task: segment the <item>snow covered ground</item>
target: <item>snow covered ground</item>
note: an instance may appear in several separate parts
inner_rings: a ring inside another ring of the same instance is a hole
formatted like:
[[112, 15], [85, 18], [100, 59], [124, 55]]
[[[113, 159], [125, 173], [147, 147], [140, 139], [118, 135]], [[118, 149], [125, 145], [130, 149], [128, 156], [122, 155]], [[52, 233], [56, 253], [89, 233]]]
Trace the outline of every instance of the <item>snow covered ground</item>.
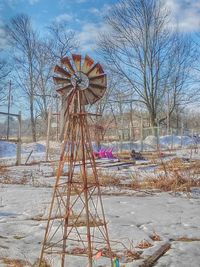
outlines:
[[[132, 196], [105, 196], [103, 197], [107, 220], [108, 220], [110, 239], [122, 241], [128, 247], [136, 247], [141, 241], [145, 240], [152, 244], [151, 248], [141, 250], [141, 259], [134, 262], [126, 264], [126, 266], [140, 266], [141, 262], [155, 251], [164, 241], [171, 241], [171, 248], [164, 256], [160, 258], [155, 266], [199, 266], [200, 258], [200, 227], [199, 223], [200, 219], [199, 207], [200, 201], [200, 190], [198, 193], [189, 197], [183, 194], [157, 193], [139, 195], [135, 192]], [[51, 195], [51, 188], [26, 186], [20, 185], [1, 185], [0, 226], [0, 245], [1, 251], [0, 258], [9, 257], [9, 258], [26, 260], [33, 264], [39, 256], [41, 245], [43, 239], [46, 222], [35, 219], [36, 217], [47, 215], [48, 205]], [[80, 267], [85, 265], [77, 265], [79, 258], [73, 257], [67, 266], [74, 267]], [[160, 236], [161, 241], [153, 241], [151, 238], [154, 233]], [[1, 262], [0, 266], [6, 266]], [[139, 252], [140, 249], [134, 248]]]
[[[158, 190], [135, 190], [111, 185], [106, 187], [102, 187], [103, 201], [108, 223], [109, 234], [111, 241], [121, 241], [128, 247], [140, 253], [140, 259], [133, 262], [125, 263], [123, 259], [120, 260], [120, 266], [131, 267], [142, 266], [145, 260], [167, 242], [172, 246], [162, 257], [157, 260], [154, 266], [163, 267], [186, 267], [190, 266], [195, 267], [200, 267], [200, 212], [199, 208], [200, 202], [200, 187], [192, 188], [191, 193], [175, 192], [162, 192]], [[33, 150], [31, 162], [36, 161], [39, 163], [27, 166], [10, 166], [0, 169], [0, 267], [11, 266], [17, 267], [19, 265], [8, 265], [5, 260], [6, 258], [24, 260], [24, 266], [31, 266], [39, 257], [45, 229], [46, 225], [46, 221], [39, 219], [47, 216], [52, 192], [52, 187], [55, 181], [55, 174], [57, 162], [38, 162], [40, 159], [44, 160], [45, 146], [45, 142], [34, 144], [25, 144], [23, 147], [24, 161], [31, 150]], [[142, 177], [146, 177], [155, 174], [155, 165], [143, 165], [138, 161], [134, 166], [117, 166], [117, 159], [112, 163], [114, 167], [105, 167], [111, 164], [110, 160], [97, 160], [97, 166], [101, 173], [109, 173], [120, 179], [121, 183], [130, 181], [131, 174]], [[3, 146], [0, 142], [0, 154], [2, 158], [1, 167], [5, 161], [12, 161], [15, 156], [15, 146], [5, 146], [6, 142], [2, 142]], [[199, 151], [191, 153], [186, 146], [185, 150], [176, 150], [176, 156], [188, 158], [200, 158]], [[68, 257], [67, 267], [87, 267], [78, 256]], [[137, 247], [145, 241], [152, 245], [146, 249]], [[101, 267], [100, 263], [97, 259], [94, 266]], [[52, 266], [57, 267], [58, 263], [52, 261]], [[190, 141], [186, 139], [185, 144], [191, 145]], [[153, 240], [155, 235], [161, 240]], [[58, 151], [59, 145], [53, 147]]]

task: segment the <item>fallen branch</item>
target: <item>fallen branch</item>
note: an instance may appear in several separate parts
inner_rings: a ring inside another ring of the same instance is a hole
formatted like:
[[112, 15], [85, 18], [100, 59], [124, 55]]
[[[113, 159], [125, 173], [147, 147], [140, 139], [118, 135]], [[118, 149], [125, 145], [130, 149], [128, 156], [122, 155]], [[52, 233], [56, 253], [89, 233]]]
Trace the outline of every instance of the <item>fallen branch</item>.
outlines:
[[162, 256], [170, 249], [171, 245], [170, 243], [166, 243], [164, 244], [156, 251], [150, 256], [145, 260], [144, 261], [141, 265], [138, 266], [140, 267], [152, 267], [157, 260]]

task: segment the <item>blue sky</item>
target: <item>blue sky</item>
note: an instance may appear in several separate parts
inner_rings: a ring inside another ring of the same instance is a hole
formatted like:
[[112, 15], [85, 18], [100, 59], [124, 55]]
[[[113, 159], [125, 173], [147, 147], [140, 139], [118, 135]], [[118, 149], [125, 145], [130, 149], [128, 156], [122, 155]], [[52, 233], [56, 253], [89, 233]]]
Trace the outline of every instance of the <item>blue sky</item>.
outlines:
[[[86, 50], [86, 46], [90, 45], [90, 49], [93, 49], [93, 45], [91, 40], [95, 39], [96, 35], [99, 30], [103, 30], [104, 26], [103, 21], [103, 17], [117, 0], [108, 0], [110, 1], [102, 0], [53, 0], [0, 0], [0, 27], [13, 16], [19, 13], [24, 13], [29, 15], [32, 19], [33, 25], [42, 33], [49, 24], [54, 21], [60, 22], [63, 21], [67, 24], [68, 29], [76, 30], [83, 51]], [[4, 42], [1, 37], [2, 33], [0, 28], [0, 46], [4, 47]]]
[[[93, 41], [96, 37], [99, 31], [105, 31], [106, 27], [103, 21], [103, 16], [112, 9], [112, 5], [118, 2], [117, 0], [0, 0], [0, 48], [5, 46], [5, 38], [2, 26], [6, 22], [13, 16], [19, 13], [25, 13], [31, 16], [34, 25], [42, 34], [46, 27], [53, 21], [65, 21], [69, 29], [75, 30], [79, 39], [82, 52], [93, 51], [95, 42]], [[177, 21], [179, 24], [179, 29], [184, 32], [190, 32], [199, 31], [200, 27], [200, 0], [163, 0], [171, 11], [171, 26], [176, 25]]]

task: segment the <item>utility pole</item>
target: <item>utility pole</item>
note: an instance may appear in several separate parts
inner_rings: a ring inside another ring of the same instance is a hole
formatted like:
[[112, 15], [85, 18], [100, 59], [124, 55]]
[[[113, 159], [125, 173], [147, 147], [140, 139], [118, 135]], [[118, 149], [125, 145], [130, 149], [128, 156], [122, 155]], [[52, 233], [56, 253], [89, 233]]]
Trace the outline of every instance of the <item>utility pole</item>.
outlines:
[[10, 115], [9, 117], [10, 112], [11, 98], [11, 81], [10, 79], [9, 85], [8, 100], [8, 113], [7, 128], [7, 141], [9, 139], [10, 127]]

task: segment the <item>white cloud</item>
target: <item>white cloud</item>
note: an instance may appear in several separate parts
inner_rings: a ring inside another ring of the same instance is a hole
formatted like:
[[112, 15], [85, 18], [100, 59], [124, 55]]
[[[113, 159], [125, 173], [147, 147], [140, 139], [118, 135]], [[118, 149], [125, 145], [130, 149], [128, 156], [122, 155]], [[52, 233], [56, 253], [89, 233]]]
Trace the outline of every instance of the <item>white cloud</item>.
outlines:
[[82, 26], [82, 30], [77, 34], [78, 39], [80, 43], [80, 47], [83, 52], [94, 51], [96, 47], [96, 42], [98, 38], [99, 33], [108, 31], [108, 29], [104, 23], [86, 23]]
[[184, 32], [190, 32], [199, 31], [200, 29], [200, 1], [194, 0], [186, 1], [188, 0], [165, 0], [167, 6], [171, 12], [171, 20], [172, 18], [171, 24], [172, 28], [178, 24], [179, 30], [183, 31]]
[[98, 16], [102, 14], [101, 13], [100, 10], [94, 7], [93, 7], [88, 10], [88, 11], [93, 14], [98, 15]]
[[112, 9], [112, 5], [106, 4], [105, 4], [101, 7], [103, 8], [98, 9], [94, 7], [90, 8], [88, 11], [93, 14], [99, 16], [103, 17], [103, 16], [107, 15], [110, 10]]
[[29, 0], [29, 4], [33, 5], [37, 3], [38, 2], [40, 1], [38, 0]]
[[73, 17], [71, 14], [65, 13], [63, 14], [62, 14], [56, 17], [55, 20], [55, 21], [59, 23], [65, 21], [70, 21], [74, 18]]

